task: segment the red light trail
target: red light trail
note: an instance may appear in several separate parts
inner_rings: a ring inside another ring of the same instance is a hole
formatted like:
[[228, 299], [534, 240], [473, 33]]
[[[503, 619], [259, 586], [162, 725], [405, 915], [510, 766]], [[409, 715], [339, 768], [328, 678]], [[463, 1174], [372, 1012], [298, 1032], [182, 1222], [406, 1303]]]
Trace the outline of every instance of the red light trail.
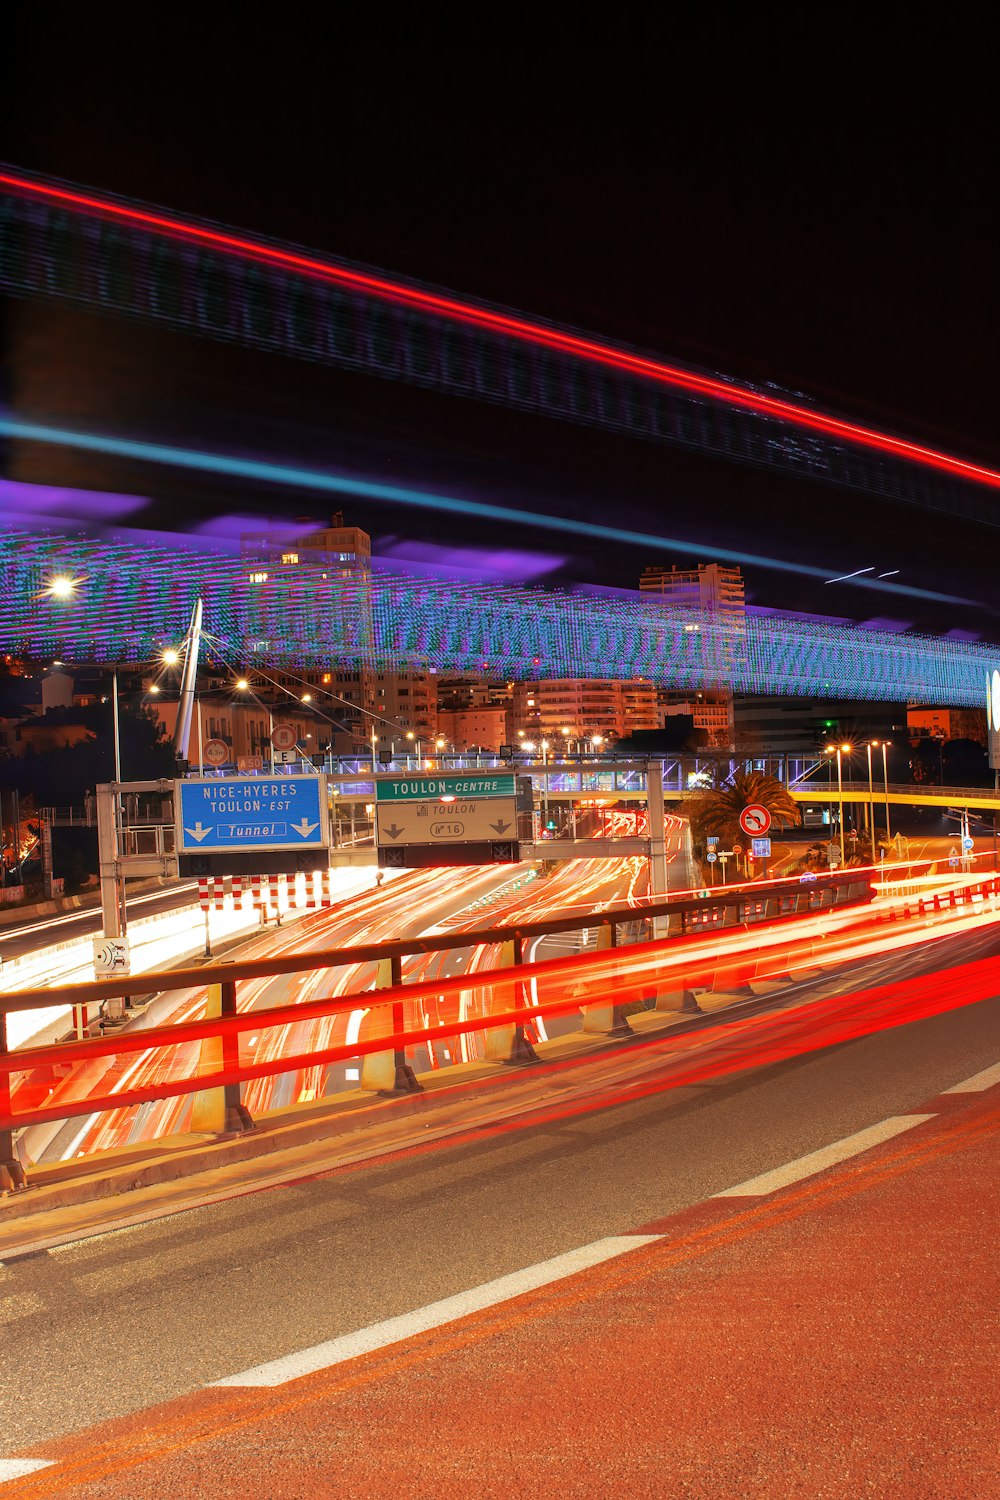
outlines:
[[415, 286], [201, 224], [7, 172], [0, 172], [0, 188], [61, 206], [288, 271], [568, 355], [719, 402], [732, 405], [883, 454], [995, 489], [1000, 488], [999, 471], [891, 434], [751, 390], [745, 386], [617, 348], [613, 345]]

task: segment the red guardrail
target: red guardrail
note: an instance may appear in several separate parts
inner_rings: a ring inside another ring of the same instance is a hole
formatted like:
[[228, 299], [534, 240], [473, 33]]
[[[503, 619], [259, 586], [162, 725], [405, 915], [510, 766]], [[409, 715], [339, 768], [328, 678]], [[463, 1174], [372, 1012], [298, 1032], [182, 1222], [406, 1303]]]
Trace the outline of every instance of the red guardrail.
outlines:
[[[11, 1132], [26, 1126], [116, 1110], [218, 1088], [224, 1089], [228, 1124], [232, 1129], [251, 1124], [240, 1096], [240, 1085], [267, 1077], [392, 1052], [398, 1091], [418, 1088], [405, 1059], [406, 1048], [476, 1032], [510, 1028], [510, 1060], [528, 1060], [535, 1055], [524, 1039], [524, 1024], [549, 1015], [605, 1005], [620, 1026], [620, 1006], [645, 997], [667, 978], [676, 989], [711, 980], [723, 969], [753, 972], [760, 956], [683, 960], [693, 945], [703, 945], [705, 916], [714, 911], [730, 919], [729, 932], [765, 919], [779, 933], [795, 920], [796, 908], [814, 911], [867, 904], [873, 894], [867, 871], [849, 871], [803, 886], [797, 881], [648, 905], [542, 922], [226, 964], [0, 996], [0, 1173], [19, 1179]], [[94, 1002], [111, 996], [217, 986], [220, 1015], [11, 1052], [5, 1048], [5, 1016], [9, 1011]], [[242, 1013], [237, 1010], [238, 981], [388, 959], [391, 966], [392, 987]], [[242, 1036], [336, 1017], [363, 1008], [367, 1013], [364, 1035], [258, 1061], [240, 1055]], [[512, 966], [403, 985], [401, 966], [403, 956], [507, 944]], [[584, 926], [605, 928], [610, 951], [525, 965], [521, 961], [524, 940]], [[404, 1026], [404, 1004], [418, 1007], [468, 991], [489, 988], [489, 1011], [432, 1024]], [[661, 941], [614, 949], [616, 930], [624, 923], [657, 916], [690, 921], [691, 931]], [[125, 1059], [141, 1054], [157, 1054], [157, 1078], [123, 1088], [124, 1065], [101, 1068], [103, 1059]], [[525, 997], [533, 984], [538, 1002], [530, 1005]]]

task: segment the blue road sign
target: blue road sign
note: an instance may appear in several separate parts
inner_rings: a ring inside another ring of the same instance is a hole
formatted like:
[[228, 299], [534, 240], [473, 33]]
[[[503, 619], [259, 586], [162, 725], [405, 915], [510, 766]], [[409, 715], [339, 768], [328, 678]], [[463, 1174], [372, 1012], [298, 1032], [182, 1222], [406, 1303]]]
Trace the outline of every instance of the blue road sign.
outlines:
[[974, 849], [974, 840], [970, 837], [965, 837], [962, 844], [964, 850], [971, 851]]
[[752, 851], [754, 858], [766, 859], [771, 857], [771, 839], [767, 837], [756, 837], [752, 839]]
[[706, 844], [709, 846], [717, 845], [720, 841], [720, 836], [710, 836], [706, 836]]
[[709, 863], [718, 861], [718, 856], [714, 848], [709, 848], [707, 855], [707, 860]]
[[230, 780], [196, 778], [177, 782], [177, 849], [179, 854], [268, 850], [298, 850], [322, 848], [327, 844], [327, 821], [320, 776], [259, 777]]
[[800, 876], [800, 883], [812, 883], [816, 881], [817, 877], [815, 873], [810, 871], [805, 871]]

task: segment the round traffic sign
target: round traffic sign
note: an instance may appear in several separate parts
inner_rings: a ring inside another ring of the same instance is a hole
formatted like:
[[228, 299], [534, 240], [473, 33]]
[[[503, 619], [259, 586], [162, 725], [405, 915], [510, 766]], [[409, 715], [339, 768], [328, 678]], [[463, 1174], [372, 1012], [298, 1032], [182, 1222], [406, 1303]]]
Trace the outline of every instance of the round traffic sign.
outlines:
[[225, 765], [229, 759], [229, 748], [223, 740], [216, 738], [211, 738], [204, 744], [202, 758], [205, 764], [215, 767]]
[[273, 727], [270, 738], [274, 750], [285, 751], [293, 749], [296, 744], [296, 733], [293, 727], [287, 724], [278, 724]]
[[771, 825], [771, 816], [768, 810], [760, 804], [750, 804], [741, 812], [739, 820], [741, 827], [745, 833], [754, 836], [759, 836], [767, 833]]

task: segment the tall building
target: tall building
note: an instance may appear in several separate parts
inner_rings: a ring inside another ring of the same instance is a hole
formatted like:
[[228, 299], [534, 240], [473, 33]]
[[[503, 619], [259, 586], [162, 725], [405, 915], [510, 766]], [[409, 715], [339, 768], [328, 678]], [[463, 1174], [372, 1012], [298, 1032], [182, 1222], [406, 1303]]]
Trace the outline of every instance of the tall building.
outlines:
[[905, 704], [889, 704], [866, 700], [818, 700], [780, 696], [745, 696], [738, 697], [735, 707], [735, 717], [737, 744], [741, 751], [775, 754], [822, 754], [825, 744], [844, 741], [863, 745], [865, 741], [873, 738], [903, 744], [907, 735], [907, 712]]
[[636, 730], [657, 729], [660, 723], [657, 711], [655, 685], [645, 680], [621, 681], [614, 679], [546, 679], [533, 682], [518, 682], [513, 685], [507, 720], [507, 743], [516, 744], [521, 740], [537, 742], [547, 738], [554, 747], [568, 741], [588, 740], [599, 734], [604, 741], [614, 742]]
[[931, 705], [911, 705], [907, 711], [907, 725], [911, 743], [916, 743], [925, 738], [950, 739], [969, 739], [984, 745], [987, 743], [987, 718], [982, 709], [966, 707], [960, 708]]
[[639, 586], [641, 592], [661, 595], [677, 607], [711, 611], [741, 624], [745, 613], [745, 597], [744, 582], [740, 568], [713, 564], [701, 564], [691, 569], [679, 569], [675, 566], [650, 566], [644, 569], [640, 577]]
[[475, 749], [498, 751], [506, 741], [508, 712], [514, 685], [467, 676], [460, 678], [442, 679], [438, 691], [438, 734], [456, 751]]
[[351, 739], [351, 747], [340, 752], [344, 754], [370, 752], [374, 730], [376, 753], [385, 755], [405, 751], [410, 734], [426, 750], [438, 735], [437, 678], [432, 672], [379, 672], [367, 667], [334, 671], [323, 675], [322, 687], [335, 696], [323, 709], [340, 720]]
[[[329, 634], [329, 625], [339, 625], [334, 634], [338, 659], [363, 661], [370, 658], [374, 639], [370, 535], [360, 528], [344, 526], [342, 513], [336, 512], [329, 527], [306, 530], [297, 535], [284, 528], [279, 532], [246, 533], [240, 537], [241, 555], [256, 605], [254, 628], [264, 640], [277, 636], [291, 613], [299, 615], [305, 602]], [[312, 526], [307, 520], [296, 524]]]
[[718, 673], [698, 691], [671, 688], [669, 684], [661, 684], [658, 701], [661, 718], [673, 714], [687, 714], [693, 718], [695, 728], [704, 730], [711, 748], [733, 747], [735, 734], [731, 669], [737, 645], [745, 629], [746, 614], [744, 580], [740, 569], [713, 563], [685, 569], [652, 566], [645, 568], [639, 579], [640, 592], [659, 595], [671, 606], [681, 610], [697, 611], [722, 627], [717, 635]]

